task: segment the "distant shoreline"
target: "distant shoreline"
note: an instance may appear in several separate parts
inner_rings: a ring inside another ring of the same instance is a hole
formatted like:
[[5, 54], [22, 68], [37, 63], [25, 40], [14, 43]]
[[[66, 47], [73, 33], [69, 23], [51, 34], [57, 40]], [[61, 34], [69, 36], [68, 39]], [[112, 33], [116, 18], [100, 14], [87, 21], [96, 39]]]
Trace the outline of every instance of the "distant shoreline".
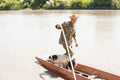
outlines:
[[40, 10], [44, 11], [49, 10], [120, 10], [120, 9], [116, 9], [106, 8], [100, 8], [88, 9], [81, 9], [83, 8], [79, 9], [35, 9], [27, 8], [25, 9], [17, 9], [5, 10], [0, 10], [1, 11], [13, 11], [24, 10], [22, 11], [26, 10], [39, 11]]
[[105, 12], [112, 11], [118, 11], [120, 10], [112, 9], [47, 9], [49, 10], [45, 9], [39, 9], [33, 10], [28, 8], [28, 9], [14, 10], [0, 10], [0, 14], [7, 14], [12, 13], [10, 14], [14, 13], [18, 13], [19, 14], [20, 13], [29, 14], [33, 13], [32, 14], [47, 13], [68, 13], [72, 12], [77, 13], [82, 13], [83, 11], [87, 12], [88, 11], [107, 11]]
[[36, 10], [28, 8], [27, 9], [23, 9], [15, 10], [0, 10], [0, 12], [9, 11], [41, 11], [39, 12], [46, 11], [71, 11], [69, 10], [73, 11], [86, 10], [120, 10], [120, 9], [34, 9]]

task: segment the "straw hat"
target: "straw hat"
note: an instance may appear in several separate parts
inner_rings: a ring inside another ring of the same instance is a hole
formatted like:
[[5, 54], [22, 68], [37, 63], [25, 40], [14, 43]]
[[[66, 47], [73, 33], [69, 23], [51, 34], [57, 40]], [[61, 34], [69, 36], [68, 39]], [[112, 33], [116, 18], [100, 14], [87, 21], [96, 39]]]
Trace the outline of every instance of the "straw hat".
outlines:
[[68, 17], [71, 19], [74, 18], [76, 19], [80, 17], [73, 15]]

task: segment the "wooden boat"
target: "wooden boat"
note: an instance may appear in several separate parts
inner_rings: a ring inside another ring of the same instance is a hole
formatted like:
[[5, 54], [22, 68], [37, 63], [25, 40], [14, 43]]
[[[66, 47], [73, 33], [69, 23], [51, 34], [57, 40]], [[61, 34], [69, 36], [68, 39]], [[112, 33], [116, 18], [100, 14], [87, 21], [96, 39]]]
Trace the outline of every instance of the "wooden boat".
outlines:
[[[92, 80], [98, 80], [96, 79], [101, 80], [120, 80], [120, 76], [110, 73], [100, 70], [87, 66], [81, 64], [77, 64], [76, 68], [75, 69], [76, 80], [90, 80], [89, 77], [89, 76], [93, 75], [97, 76]], [[47, 69], [53, 72], [63, 78], [67, 80], [74, 80], [73, 74], [72, 71], [62, 68], [46, 60], [44, 60], [40, 58], [36, 57], [36, 58], [39, 63], [40, 64]]]

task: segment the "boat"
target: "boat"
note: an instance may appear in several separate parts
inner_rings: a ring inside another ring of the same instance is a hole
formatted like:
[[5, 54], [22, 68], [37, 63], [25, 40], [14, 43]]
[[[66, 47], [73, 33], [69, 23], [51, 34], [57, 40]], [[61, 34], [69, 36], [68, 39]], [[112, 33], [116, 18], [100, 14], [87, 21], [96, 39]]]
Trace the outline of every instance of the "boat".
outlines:
[[[76, 65], [74, 72], [75, 71], [76, 80], [120, 80], [120, 76], [114, 74], [101, 70], [90, 67], [82, 64], [77, 63], [77, 67]], [[59, 66], [52, 63], [47, 60], [44, 60], [38, 57], [36, 57], [36, 58], [40, 65], [41, 65], [48, 70], [52, 71], [53, 72], [63, 78], [67, 80], [74, 80], [73, 72], [70, 70], [68, 70], [64, 68], [59, 67]]]

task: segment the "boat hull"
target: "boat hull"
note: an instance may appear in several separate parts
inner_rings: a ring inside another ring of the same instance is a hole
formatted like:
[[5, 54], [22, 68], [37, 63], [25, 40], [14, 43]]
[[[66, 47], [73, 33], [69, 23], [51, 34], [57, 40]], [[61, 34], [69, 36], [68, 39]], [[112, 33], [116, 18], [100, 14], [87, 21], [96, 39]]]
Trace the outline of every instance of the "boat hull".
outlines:
[[[44, 60], [37, 57], [36, 58], [41, 65], [47, 69], [53, 72], [61, 77], [66, 79], [67, 80], [74, 80], [73, 74], [72, 71], [67, 70], [63, 68], [58, 67], [60, 66], [55, 65], [52, 63]], [[77, 74], [76, 75], [76, 79], [79, 80], [90, 80], [85, 77], [81, 76]]]
[[[76, 68], [74, 69], [79, 72], [79, 71], [87, 74], [94, 75], [92, 74], [96, 75], [102, 79], [109, 80], [120, 80], [120, 76], [115, 75], [104, 71], [100, 70], [87, 66], [81, 64], [77, 64]], [[44, 60], [40, 58], [36, 57], [37, 61], [38, 59], [39, 64], [40, 64], [47, 69], [53, 72], [61, 77], [66, 79], [67, 80], [74, 80], [74, 79], [72, 71], [70, 71], [66, 69], [60, 67], [46, 60]], [[76, 76], [76, 80], [90, 80], [88, 78], [79, 74], [75, 74]]]
[[106, 80], [120, 80], [120, 76], [115, 75], [111, 73], [110, 73], [97, 69], [87, 66], [81, 64], [77, 64], [77, 67], [75, 68], [76, 70], [84, 72], [90, 74], [98, 75], [98, 77], [99, 77]]

